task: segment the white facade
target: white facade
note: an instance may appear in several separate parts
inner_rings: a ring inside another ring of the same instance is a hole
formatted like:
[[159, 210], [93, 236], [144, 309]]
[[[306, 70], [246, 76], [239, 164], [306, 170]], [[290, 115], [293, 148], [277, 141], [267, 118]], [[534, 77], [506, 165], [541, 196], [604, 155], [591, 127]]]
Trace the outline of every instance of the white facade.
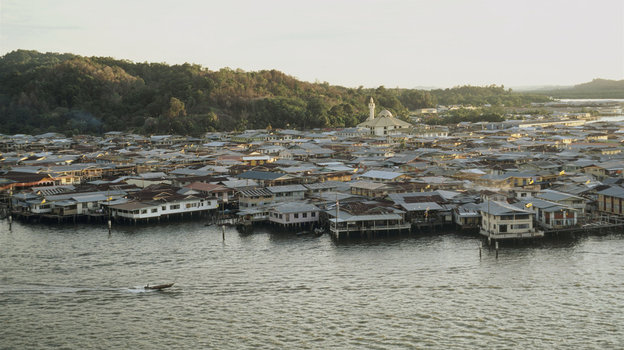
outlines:
[[173, 202], [158, 203], [152, 202], [147, 203], [143, 202], [132, 202], [116, 205], [110, 207], [111, 213], [114, 217], [120, 217], [132, 219], [141, 219], [156, 218], [165, 215], [189, 213], [218, 209], [218, 204], [217, 199], [212, 199], [195, 198]]
[[318, 222], [320, 209], [314, 205], [301, 203], [287, 203], [280, 206], [269, 209], [269, 221], [275, 223], [283, 225], [298, 225], [307, 224], [315, 222]]
[[530, 238], [535, 237], [542, 237], [545, 232], [536, 230], [533, 225], [534, 212], [521, 209], [504, 202], [492, 201], [481, 204], [482, 225], [480, 230], [480, 234], [486, 236], [496, 239]]
[[369, 107], [369, 116], [368, 120], [373, 120], [375, 116], [375, 104], [372, 97], [370, 98]]

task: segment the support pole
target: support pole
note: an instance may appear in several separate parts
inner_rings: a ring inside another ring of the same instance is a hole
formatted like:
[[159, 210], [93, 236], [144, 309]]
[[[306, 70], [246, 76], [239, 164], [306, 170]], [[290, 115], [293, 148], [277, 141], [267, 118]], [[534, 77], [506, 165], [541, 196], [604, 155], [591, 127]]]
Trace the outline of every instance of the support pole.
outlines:
[[223, 225], [221, 226], [222, 232], [222, 240], [225, 241], [225, 226]]
[[499, 245], [498, 241], [495, 241], [496, 258], [497, 259], [498, 259], [499, 249]]
[[482, 242], [480, 242], [479, 245], [479, 257], [481, 260], [482, 256]]
[[12, 228], [12, 225], [13, 219], [12, 215], [9, 215], [8, 219], [9, 225], [9, 229], [11, 232]]
[[108, 231], [109, 235], [111, 235], [112, 229], [112, 222], [109, 218], [108, 223]]

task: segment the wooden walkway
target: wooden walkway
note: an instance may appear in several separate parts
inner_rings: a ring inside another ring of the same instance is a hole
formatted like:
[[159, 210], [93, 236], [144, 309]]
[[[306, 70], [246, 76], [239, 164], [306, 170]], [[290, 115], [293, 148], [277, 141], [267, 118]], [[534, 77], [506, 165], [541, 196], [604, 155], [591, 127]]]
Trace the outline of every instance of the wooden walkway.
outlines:
[[595, 224], [589, 224], [584, 226], [571, 228], [559, 229], [551, 229], [545, 230], [545, 235], [548, 236], [566, 235], [585, 234], [589, 234], [616, 233], [624, 233], [624, 223], [597, 223]]

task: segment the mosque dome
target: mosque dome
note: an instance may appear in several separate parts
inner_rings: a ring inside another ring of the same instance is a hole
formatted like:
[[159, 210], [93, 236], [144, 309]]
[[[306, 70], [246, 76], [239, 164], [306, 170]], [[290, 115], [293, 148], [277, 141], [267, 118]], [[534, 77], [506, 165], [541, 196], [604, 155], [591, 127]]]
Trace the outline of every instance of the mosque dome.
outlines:
[[386, 109], [384, 109], [379, 113], [377, 117], [379, 118], [382, 117], [388, 117], [392, 118], [393, 116], [391, 112]]

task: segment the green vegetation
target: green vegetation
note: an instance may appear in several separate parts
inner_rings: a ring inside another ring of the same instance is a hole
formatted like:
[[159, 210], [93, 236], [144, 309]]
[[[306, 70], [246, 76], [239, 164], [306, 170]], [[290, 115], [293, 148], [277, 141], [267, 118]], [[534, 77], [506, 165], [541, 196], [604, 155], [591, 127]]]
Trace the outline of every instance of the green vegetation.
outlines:
[[624, 99], [624, 80], [595, 79], [590, 82], [569, 87], [555, 89], [541, 90], [534, 91], [531, 93], [551, 96], [555, 98], [568, 98], [572, 99], [576, 98], [583, 99]]
[[0, 132], [5, 134], [26, 133], [35, 134], [50, 131], [62, 132], [68, 135], [83, 133], [97, 134], [113, 130], [143, 133], [170, 133], [200, 135], [207, 131], [243, 130], [249, 128], [288, 128], [347, 127], [356, 125], [368, 116], [368, 100], [372, 95], [379, 110], [388, 108], [394, 115], [405, 117], [414, 109], [452, 104], [524, 106], [532, 102], [548, 101], [548, 97], [515, 93], [498, 86], [478, 87], [465, 86], [449, 89], [428, 91], [404, 89], [387, 89], [382, 86], [374, 89], [348, 88], [321, 83], [304, 82], [275, 70], [248, 72], [226, 68], [214, 72], [195, 64], [169, 65], [158, 63], [139, 63], [103, 57], [84, 57], [75, 55], [19, 50], [7, 54], [0, 59]]
[[455, 109], [448, 112], [448, 114], [440, 116], [432, 116], [424, 118], [423, 123], [430, 125], [448, 125], [457, 124], [461, 122], [500, 122], [505, 120], [504, 115], [504, 110], [500, 107], [493, 107], [491, 108], [465, 109], [466, 108]]

